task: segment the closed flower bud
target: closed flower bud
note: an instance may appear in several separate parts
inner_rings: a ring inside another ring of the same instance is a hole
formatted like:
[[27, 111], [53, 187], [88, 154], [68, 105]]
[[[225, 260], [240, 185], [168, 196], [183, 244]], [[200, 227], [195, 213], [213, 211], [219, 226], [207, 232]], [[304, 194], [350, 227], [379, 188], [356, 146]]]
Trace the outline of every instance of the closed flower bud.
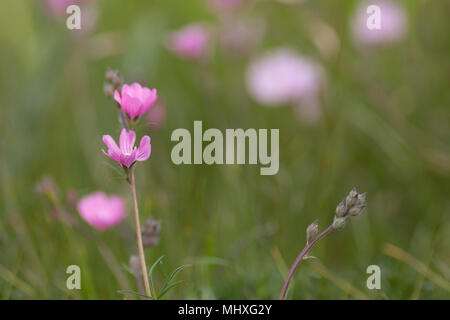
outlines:
[[336, 216], [339, 217], [343, 217], [345, 215], [347, 208], [345, 204], [345, 200], [344, 200], [340, 202], [336, 208]]
[[115, 89], [116, 88], [117, 88], [122, 84], [123, 80], [121, 76], [119, 71], [108, 68], [105, 75], [105, 79], [110, 82], [111, 82]]
[[160, 239], [159, 231], [160, 229], [160, 221], [156, 221], [150, 218], [149, 218], [141, 228], [142, 240], [144, 248], [149, 248], [154, 246], [158, 244]]
[[366, 207], [364, 206], [355, 206], [351, 208], [348, 213], [349, 216], [359, 216], [364, 208]]
[[104, 89], [104, 93], [106, 96], [113, 97], [114, 95], [114, 86], [112, 84], [108, 83], [105, 82], [104, 84], [103, 91]]
[[333, 228], [336, 229], [340, 229], [344, 228], [347, 222], [348, 218], [349, 217], [335, 217], [333, 223]]
[[309, 243], [314, 240], [318, 233], [318, 220], [315, 220], [313, 223], [308, 226], [306, 231], [307, 237], [307, 243]]
[[355, 188], [353, 188], [350, 192], [348, 196], [346, 198], [345, 202], [347, 207], [352, 207], [356, 203], [358, 196], [358, 194]]
[[357, 197], [356, 206], [365, 206], [366, 202], [366, 192], [363, 193], [358, 195]]

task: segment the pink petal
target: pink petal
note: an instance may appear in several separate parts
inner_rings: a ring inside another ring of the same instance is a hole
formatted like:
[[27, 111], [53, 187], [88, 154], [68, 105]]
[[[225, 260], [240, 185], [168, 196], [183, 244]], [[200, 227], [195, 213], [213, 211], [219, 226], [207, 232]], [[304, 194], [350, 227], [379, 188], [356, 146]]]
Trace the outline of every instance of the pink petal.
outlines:
[[113, 151], [111, 152], [120, 153], [120, 150], [113, 138], [109, 135], [104, 135], [102, 139], [105, 144], [108, 148], [108, 152]]
[[142, 103], [139, 99], [132, 96], [127, 93], [126, 93], [122, 95], [122, 104], [121, 104], [123, 109], [131, 119], [132, 119], [136, 118], [139, 114], [140, 108], [141, 110]]
[[119, 103], [120, 105], [121, 103], [121, 98], [119, 93], [116, 89], [114, 92], [114, 97], [115, 101]]
[[123, 154], [125, 154], [129, 155], [132, 153], [134, 146], [136, 138], [136, 136], [135, 132], [131, 130], [127, 132], [128, 131], [124, 128], [123, 128], [120, 135], [120, 149]]
[[120, 163], [124, 166], [129, 168], [133, 164], [136, 162], [137, 149], [135, 148], [132, 152], [132, 153], [128, 155], [126, 154], [121, 154], [120, 157]]
[[148, 136], [143, 136], [140, 142], [140, 145], [137, 151], [136, 160], [139, 161], [144, 161], [148, 159], [150, 157], [151, 151], [150, 137]]
[[106, 152], [102, 149], [102, 151], [105, 155], [121, 164], [120, 161], [120, 153], [112, 152], [112, 151], [108, 153]]

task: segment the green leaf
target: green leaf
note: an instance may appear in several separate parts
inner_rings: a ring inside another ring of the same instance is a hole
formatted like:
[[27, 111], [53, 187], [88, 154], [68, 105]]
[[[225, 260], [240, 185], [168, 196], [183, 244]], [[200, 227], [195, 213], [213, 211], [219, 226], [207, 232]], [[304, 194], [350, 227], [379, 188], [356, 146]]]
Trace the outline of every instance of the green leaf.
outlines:
[[157, 297], [153, 282], [152, 277], [153, 272], [156, 266], [161, 262], [165, 255], [163, 255], [159, 257], [151, 267], [148, 274], [149, 278], [150, 289], [153, 297]]
[[125, 271], [129, 273], [134, 276], [135, 275], [134, 272], [130, 266], [122, 262], [120, 265], [121, 268]]
[[185, 264], [175, 269], [168, 278], [164, 287], [168, 284], [174, 279], [176, 275], [184, 269], [193, 265], [191, 264]]
[[157, 298], [158, 299], [162, 298], [169, 290], [178, 285], [184, 282], [184, 280], [180, 280], [180, 281], [175, 282], [165, 287], [160, 293]]

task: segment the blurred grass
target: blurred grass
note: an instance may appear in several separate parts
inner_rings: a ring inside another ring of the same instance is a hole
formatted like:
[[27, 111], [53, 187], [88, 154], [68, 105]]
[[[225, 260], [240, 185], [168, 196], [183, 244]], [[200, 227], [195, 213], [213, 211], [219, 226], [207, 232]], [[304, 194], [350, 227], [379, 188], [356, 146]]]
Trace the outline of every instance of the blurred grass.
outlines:
[[[0, 33], [0, 299], [42, 298], [123, 299], [117, 290], [136, 290], [135, 279], [121, 267], [135, 251], [131, 218], [115, 229], [88, 237], [51, 216], [49, 207], [33, 189], [44, 175], [51, 175], [63, 192], [73, 189], [81, 196], [98, 189], [128, 196], [129, 190], [118, 174], [105, 165], [101, 139], [102, 134], [119, 135], [119, 126], [113, 103], [103, 95], [103, 75], [108, 66], [120, 69], [127, 82], [137, 80], [157, 89], [167, 108], [167, 121], [160, 130], [149, 130], [143, 121], [138, 127], [138, 135], [149, 133], [152, 139], [152, 155], [149, 161], [139, 165], [138, 194], [143, 219], [151, 216], [162, 221], [161, 244], [146, 252], [151, 264], [164, 253], [166, 257], [155, 278], [160, 285], [168, 272], [185, 263], [202, 260], [179, 275], [186, 283], [170, 292], [165, 298], [278, 298], [284, 274], [304, 244], [306, 226], [318, 217], [322, 228], [331, 221], [335, 206], [353, 186], [368, 193], [368, 209], [342, 232], [336, 232], [313, 249], [321, 264], [306, 262], [299, 267], [290, 296], [299, 299], [336, 299], [369, 297], [379, 299], [449, 299], [449, 292], [404, 261], [386, 256], [383, 246], [387, 241], [416, 258], [418, 264], [427, 266], [439, 260], [441, 278], [450, 264], [450, 173], [450, 90], [448, 1], [404, 1], [410, 20], [409, 35], [400, 45], [360, 52], [349, 39], [348, 20], [357, 1], [308, 1], [300, 5], [287, 6], [271, 1], [259, 1], [241, 15], [264, 17], [268, 26], [261, 49], [289, 46], [320, 61], [327, 74], [327, 93], [323, 102], [324, 113], [320, 123], [311, 127], [303, 126], [293, 117], [291, 108], [265, 109], [249, 99], [244, 83], [244, 72], [251, 56], [232, 57], [218, 50], [205, 66], [180, 60], [167, 52], [163, 47], [164, 34], [188, 23], [201, 20], [216, 25], [220, 22], [200, 1], [99, 1], [99, 20], [92, 35], [76, 38], [65, 27], [65, 22], [53, 19], [44, 12], [40, 0], [3, 0], [1, 6]], [[280, 172], [274, 176], [260, 176], [258, 166], [175, 166], [170, 159], [172, 129], [183, 127], [192, 130], [193, 120], [203, 120], [203, 128], [280, 128]], [[336, 57], [325, 59], [311, 39], [308, 24], [311, 19], [327, 23], [339, 35], [340, 51]], [[78, 264], [82, 271], [82, 290], [68, 291], [65, 286], [66, 266]], [[382, 271], [382, 289], [374, 293], [365, 287], [367, 265], [378, 264]]]

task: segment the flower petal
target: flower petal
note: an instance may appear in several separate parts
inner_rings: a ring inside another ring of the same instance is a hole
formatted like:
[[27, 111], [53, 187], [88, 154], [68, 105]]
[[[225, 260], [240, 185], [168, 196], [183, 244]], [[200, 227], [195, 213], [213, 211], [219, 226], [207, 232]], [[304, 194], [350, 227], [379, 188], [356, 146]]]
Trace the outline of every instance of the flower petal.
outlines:
[[131, 130], [129, 131], [128, 131], [124, 128], [123, 128], [120, 135], [120, 149], [123, 154], [129, 155], [132, 153], [134, 146], [136, 138], [136, 136], [135, 132]]
[[150, 137], [148, 136], [143, 136], [140, 142], [140, 145], [137, 151], [136, 160], [139, 161], [144, 161], [148, 159], [150, 157], [151, 151]]
[[114, 97], [115, 101], [119, 103], [120, 105], [121, 103], [121, 98], [119, 93], [118, 90], [115, 90], [114, 93]]
[[129, 93], [124, 93], [122, 96], [122, 103], [121, 105], [123, 109], [131, 120], [139, 116], [139, 112], [141, 108], [142, 104], [142, 102], [136, 97], [131, 96]]
[[108, 148], [108, 153], [112, 152], [119, 153], [120, 153], [120, 150], [113, 138], [109, 135], [104, 135], [102, 139], [105, 144]]
[[121, 154], [120, 157], [120, 163], [124, 166], [128, 168], [136, 162], [137, 149], [135, 147], [131, 154]]

